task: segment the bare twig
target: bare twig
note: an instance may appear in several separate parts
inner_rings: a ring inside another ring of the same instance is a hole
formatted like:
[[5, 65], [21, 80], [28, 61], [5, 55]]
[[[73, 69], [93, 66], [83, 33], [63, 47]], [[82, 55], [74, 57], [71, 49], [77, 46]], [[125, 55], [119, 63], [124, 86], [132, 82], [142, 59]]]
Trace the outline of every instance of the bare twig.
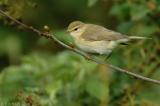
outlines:
[[[7, 14], [2, 10], [0, 10], [0, 14], [8, 18], [14, 22], [20, 25], [25, 28], [30, 30], [40, 35], [41, 36], [48, 38], [57, 42], [58, 43], [62, 46], [70, 50], [75, 52], [80, 55], [86, 58], [88, 58], [88, 55], [84, 52], [78, 49], [74, 48], [73, 47], [66, 44], [56, 38], [53, 34], [41, 32], [41, 31], [31, 26], [29, 26], [15, 19], [9, 15]], [[159, 80], [155, 80], [147, 77], [141, 76], [143, 75], [136, 74], [132, 72], [126, 70], [118, 67], [111, 64], [107, 64], [107, 63], [95, 57], [92, 57], [88, 59], [98, 64], [105, 65], [106, 67], [110, 67], [112, 69], [117, 70], [115, 71], [121, 72], [128, 75], [132, 76], [139, 79], [153, 83], [158, 84], [160, 85], [160, 81]]]

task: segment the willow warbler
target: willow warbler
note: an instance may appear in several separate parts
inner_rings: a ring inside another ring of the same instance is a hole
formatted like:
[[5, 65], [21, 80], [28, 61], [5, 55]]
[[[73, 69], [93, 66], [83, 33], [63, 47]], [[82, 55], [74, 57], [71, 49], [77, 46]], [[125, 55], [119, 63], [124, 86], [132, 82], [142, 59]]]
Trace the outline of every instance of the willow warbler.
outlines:
[[108, 55], [112, 52], [112, 50], [120, 44], [124, 44], [132, 40], [139, 39], [149, 39], [145, 37], [131, 36], [127, 36], [122, 34], [108, 29], [104, 27], [98, 25], [85, 23], [80, 21], [75, 21], [70, 23], [67, 30], [73, 38], [74, 41], [77, 47], [83, 51], [88, 53], [92, 53]]

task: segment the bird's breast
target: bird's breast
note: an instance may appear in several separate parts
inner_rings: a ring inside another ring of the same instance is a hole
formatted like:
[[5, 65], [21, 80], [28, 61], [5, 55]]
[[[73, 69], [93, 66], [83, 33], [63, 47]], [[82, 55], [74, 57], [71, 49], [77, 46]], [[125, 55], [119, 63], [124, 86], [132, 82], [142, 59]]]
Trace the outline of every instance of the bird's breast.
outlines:
[[84, 51], [86, 52], [93, 53], [103, 54], [107, 54], [111, 52], [115, 45], [115, 43], [114, 42], [100, 41], [87, 41], [83, 39], [77, 39], [76, 38], [75, 43], [78, 47], [79, 48]]

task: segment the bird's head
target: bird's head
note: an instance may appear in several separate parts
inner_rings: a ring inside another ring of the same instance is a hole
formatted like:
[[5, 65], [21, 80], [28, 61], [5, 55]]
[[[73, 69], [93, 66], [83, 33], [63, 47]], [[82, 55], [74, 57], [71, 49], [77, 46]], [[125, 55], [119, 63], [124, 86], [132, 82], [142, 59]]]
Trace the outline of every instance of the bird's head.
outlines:
[[85, 23], [84, 23], [80, 21], [74, 21], [70, 23], [68, 27], [67, 32], [69, 32], [72, 37], [77, 38], [78, 37], [84, 32], [85, 28]]

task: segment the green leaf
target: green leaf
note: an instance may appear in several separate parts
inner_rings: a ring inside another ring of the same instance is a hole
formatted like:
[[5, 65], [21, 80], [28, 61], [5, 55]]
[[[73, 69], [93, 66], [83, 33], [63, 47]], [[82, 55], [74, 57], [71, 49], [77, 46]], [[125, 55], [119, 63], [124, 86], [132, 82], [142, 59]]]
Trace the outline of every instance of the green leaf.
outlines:
[[88, 6], [91, 7], [96, 4], [96, 2], [99, 0], [88, 0]]
[[131, 19], [134, 20], [138, 20], [142, 19], [150, 12], [149, 8], [148, 8], [144, 5], [132, 5], [130, 9], [131, 9], [130, 16], [131, 14]]
[[137, 23], [139, 24], [136, 24], [132, 27], [131, 32], [132, 34], [141, 35], [149, 36], [156, 32], [157, 30], [158, 32], [158, 26], [154, 25], [155, 24], [151, 25], [146, 25], [142, 23]]
[[51, 99], [55, 99], [55, 97], [58, 92], [61, 88], [62, 86], [62, 82], [60, 81], [56, 81], [52, 83], [51, 83], [46, 86], [46, 90], [48, 94], [49, 94]]
[[62, 30], [64, 31], [60, 30], [55, 30], [54, 33], [55, 36], [62, 41], [66, 43], [71, 43], [72, 42], [73, 44], [73, 39], [65, 32], [67, 31]]
[[94, 97], [100, 100], [106, 100], [104, 99], [108, 98], [109, 94], [109, 91], [108, 84], [105, 84], [101, 81], [96, 78], [92, 77], [94, 78], [89, 79], [86, 84], [86, 89], [89, 94]]
[[117, 29], [118, 29], [118, 31], [125, 33], [129, 32], [129, 31], [133, 25], [133, 22], [129, 21], [130, 22], [123, 22], [119, 25]]

